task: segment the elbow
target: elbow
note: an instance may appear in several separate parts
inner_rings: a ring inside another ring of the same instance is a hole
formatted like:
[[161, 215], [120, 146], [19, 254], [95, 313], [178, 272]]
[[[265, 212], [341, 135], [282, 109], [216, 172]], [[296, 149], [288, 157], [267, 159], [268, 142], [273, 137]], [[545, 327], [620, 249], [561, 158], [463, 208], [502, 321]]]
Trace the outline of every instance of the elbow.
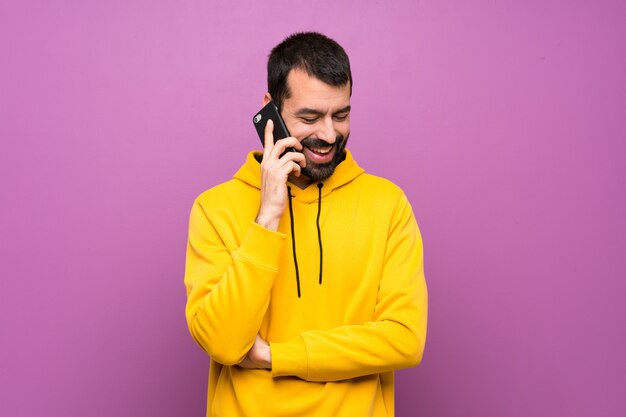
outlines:
[[420, 364], [423, 358], [424, 350], [424, 344], [423, 342], [421, 343], [417, 343], [417, 344], [411, 355], [408, 359], [408, 367], [412, 367], [416, 366]]
[[210, 356], [212, 360], [226, 366], [231, 366], [236, 365], [243, 361], [245, 357], [247, 352], [242, 353], [233, 349], [224, 348], [224, 346], [216, 346], [216, 348], [214, 349], [207, 350], [208, 355]]
[[209, 332], [200, 325], [197, 319], [192, 319], [189, 324], [189, 330], [193, 339], [214, 361], [226, 366], [231, 366], [240, 363], [245, 357], [252, 344], [249, 346], [238, 342], [234, 339], [225, 335], [220, 335]]
[[425, 335], [408, 329], [407, 334], [401, 343], [398, 349], [400, 356], [400, 368], [410, 368], [418, 365], [422, 362], [425, 346]]

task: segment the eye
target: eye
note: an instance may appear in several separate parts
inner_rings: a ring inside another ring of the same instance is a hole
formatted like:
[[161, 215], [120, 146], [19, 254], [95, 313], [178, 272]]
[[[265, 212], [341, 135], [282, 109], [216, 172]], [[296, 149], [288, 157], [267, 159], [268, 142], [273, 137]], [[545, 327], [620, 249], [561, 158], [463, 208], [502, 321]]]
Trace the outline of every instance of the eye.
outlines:
[[301, 118], [302, 121], [307, 124], [311, 124], [315, 123], [318, 119], [316, 118]]
[[336, 115], [335, 114], [334, 119], [339, 122], [345, 121], [348, 118], [349, 114], [348, 112], [347, 114]]

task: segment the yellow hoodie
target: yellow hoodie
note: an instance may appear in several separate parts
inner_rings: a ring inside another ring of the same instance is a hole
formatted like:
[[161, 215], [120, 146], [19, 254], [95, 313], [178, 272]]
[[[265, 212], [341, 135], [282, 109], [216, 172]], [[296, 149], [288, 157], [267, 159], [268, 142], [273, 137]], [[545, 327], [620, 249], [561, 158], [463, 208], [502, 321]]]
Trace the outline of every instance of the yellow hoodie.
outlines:
[[[390, 181], [364, 173], [347, 151], [346, 158], [320, 187], [313, 185], [302, 190], [290, 184], [292, 200], [281, 219], [278, 232], [267, 230], [254, 222], [260, 203], [260, 153], [250, 153], [245, 163], [231, 180], [202, 193], [196, 200], [191, 211], [185, 277], [188, 298], [186, 317], [192, 337], [211, 356], [207, 416], [348, 416], [394, 416], [393, 370], [413, 366], [421, 361], [425, 341], [427, 317], [427, 293], [423, 271], [422, 240], [409, 203], [403, 192]], [[271, 344], [272, 370], [252, 370], [237, 367], [253, 344], [257, 333]]]

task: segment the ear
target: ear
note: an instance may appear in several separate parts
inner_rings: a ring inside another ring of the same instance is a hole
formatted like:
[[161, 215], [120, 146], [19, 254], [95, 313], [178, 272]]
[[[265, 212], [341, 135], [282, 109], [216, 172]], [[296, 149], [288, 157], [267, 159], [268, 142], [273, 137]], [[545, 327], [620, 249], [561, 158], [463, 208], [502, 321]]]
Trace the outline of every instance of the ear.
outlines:
[[266, 92], [263, 98], [263, 106], [267, 105], [272, 99], [270, 93], [268, 92]]

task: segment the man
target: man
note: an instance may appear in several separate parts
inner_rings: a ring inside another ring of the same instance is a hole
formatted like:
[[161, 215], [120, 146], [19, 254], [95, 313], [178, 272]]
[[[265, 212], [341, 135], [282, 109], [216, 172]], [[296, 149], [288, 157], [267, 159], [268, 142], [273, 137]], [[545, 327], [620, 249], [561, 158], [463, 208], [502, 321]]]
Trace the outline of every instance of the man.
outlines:
[[[234, 178], [203, 193], [196, 200], [191, 211], [185, 281], [188, 297], [186, 316], [192, 337], [211, 356], [207, 416], [393, 416], [393, 370], [418, 365], [423, 353], [426, 331], [427, 294], [423, 273], [422, 241], [412, 211], [404, 193], [389, 181], [363, 173], [346, 147], [350, 131], [350, 102], [352, 79], [347, 54], [336, 42], [318, 33], [300, 33], [290, 36], [272, 50], [268, 63], [268, 91], [263, 98], [263, 105], [274, 100], [292, 136], [273, 143], [272, 122], [266, 125], [264, 153], [252, 152]], [[375, 145], [393, 152], [386, 142], [378, 140]]]

